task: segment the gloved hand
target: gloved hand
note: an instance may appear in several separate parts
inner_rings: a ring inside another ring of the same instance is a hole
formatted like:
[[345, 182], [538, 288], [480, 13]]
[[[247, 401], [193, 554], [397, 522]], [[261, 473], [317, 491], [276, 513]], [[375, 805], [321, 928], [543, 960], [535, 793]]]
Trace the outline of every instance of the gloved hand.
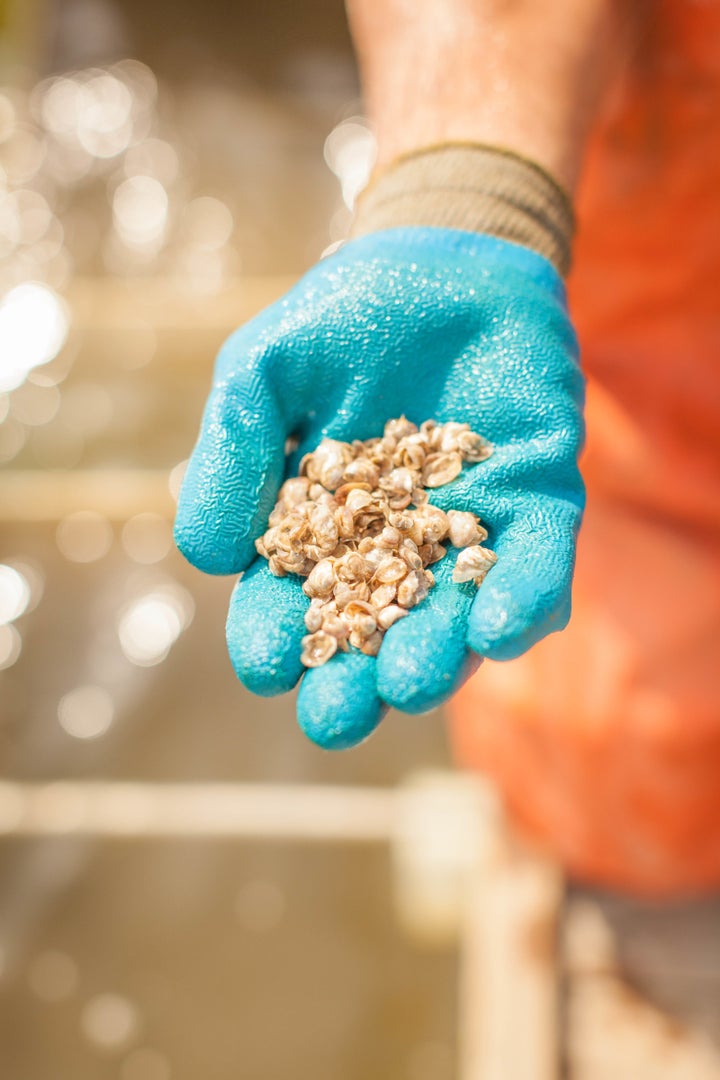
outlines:
[[[298, 722], [313, 740], [329, 749], [355, 745], [374, 729], [389, 704], [407, 712], [424, 712], [449, 697], [483, 657], [504, 660], [517, 656], [568, 620], [575, 541], [584, 494], [576, 463], [582, 432], [583, 381], [577, 365], [577, 341], [567, 317], [563, 281], [548, 259], [516, 243], [454, 229], [415, 227], [384, 230], [352, 241], [308, 272], [289, 294], [232, 335], [220, 352], [199, 438], [182, 486], [176, 525], [176, 543], [192, 564], [209, 573], [244, 573], [233, 592], [227, 626], [228, 649], [239, 679], [252, 691], [268, 696], [291, 690], [303, 673], [300, 657], [307, 600], [299, 576], [275, 577], [254, 551], [284, 477], [296, 473], [299, 459], [325, 436], [346, 441], [380, 435], [386, 419], [404, 414], [417, 423], [428, 418], [466, 422], [494, 445], [490, 459], [465, 468], [453, 482], [431, 492], [431, 502], [444, 509], [470, 510], [482, 519], [499, 560], [480, 588], [451, 582], [455, 551], [432, 567], [437, 583], [426, 599], [387, 632], [377, 659], [352, 649], [305, 673], [298, 699]], [[297, 449], [286, 458], [287, 439], [297, 439]]]

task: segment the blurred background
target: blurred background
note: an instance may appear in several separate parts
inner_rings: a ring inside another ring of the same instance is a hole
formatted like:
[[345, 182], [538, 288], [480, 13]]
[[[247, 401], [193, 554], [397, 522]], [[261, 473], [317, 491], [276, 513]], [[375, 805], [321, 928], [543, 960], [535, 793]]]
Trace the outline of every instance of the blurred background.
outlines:
[[[480, 932], [459, 912], [481, 855], [504, 843], [491, 793], [453, 781], [441, 712], [418, 717], [391, 714], [368, 744], [346, 754], [325, 755], [298, 733], [292, 696], [270, 701], [250, 697], [236, 681], [226, 658], [223, 627], [231, 581], [203, 577], [186, 565], [171, 545], [174, 499], [196, 432], [216, 349], [233, 328], [284, 292], [298, 275], [343, 238], [354, 199], [373, 165], [373, 138], [362, 118], [356, 73], [341, 0], [204, 0], [0, 0], [0, 740], [4, 778], [0, 793], [0, 1055], [7, 1080], [442, 1080], [561, 1075], [605, 1077], [623, 1061], [630, 1077], [720, 1077], [712, 1044], [632, 995], [613, 971], [612, 927], [588, 896], [566, 897], [556, 870], [512, 849], [493, 893], [486, 877], [471, 911], [492, 911]], [[468, 1031], [478, 1015], [511, 1019], [517, 987], [523, 987], [535, 1064], [512, 1073], [513, 1040], [501, 1042], [501, 1072], [490, 1072]], [[518, 946], [518, 927], [539, 913], [551, 931], [562, 922], [565, 949]], [[278, 784], [279, 820], [250, 801], [236, 807], [233, 798], [255, 784]], [[331, 785], [348, 816], [321, 835], [329, 812], [316, 785]], [[558, 994], [574, 1001], [562, 1050], [554, 1012]], [[304, 792], [308, 826], [293, 827], [295, 792]], [[163, 789], [184, 785], [160, 826]], [[232, 805], [239, 815], [235, 835], [222, 808]], [[502, 944], [478, 951], [478, 935]], [[270, 821], [268, 840], [252, 822]]]
[[[448, 764], [445, 736], [439, 717], [394, 717], [368, 745], [351, 754], [325, 755], [296, 730], [293, 698], [268, 701], [250, 697], [235, 680], [224, 647], [224, 617], [232, 581], [207, 579], [187, 566], [171, 545], [173, 498], [195, 437], [217, 347], [234, 327], [277, 296], [341, 236], [372, 159], [372, 139], [359, 115], [358, 84], [340, 0], [220, 2], [109, 0], [0, 3], [0, 458], [4, 468], [0, 493], [0, 737], [4, 775], [16, 781], [81, 780], [324, 782], [385, 787], [419, 766]], [[399, 931], [392, 907], [389, 857], [383, 845], [307, 845], [178, 838], [171, 840], [6, 839], [1, 846], [0, 1057], [7, 1080], [146, 1080], [449, 1077], [454, 1076], [456, 956], [453, 949], [421, 950]]]

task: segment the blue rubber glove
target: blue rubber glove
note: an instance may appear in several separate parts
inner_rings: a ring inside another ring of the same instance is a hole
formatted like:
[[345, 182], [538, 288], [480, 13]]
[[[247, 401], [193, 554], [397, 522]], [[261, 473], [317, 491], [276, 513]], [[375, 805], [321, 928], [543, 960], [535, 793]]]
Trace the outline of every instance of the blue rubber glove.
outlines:
[[[480, 588], [451, 582], [455, 551], [433, 567], [437, 583], [423, 602], [387, 632], [377, 659], [352, 649], [305, 673], [298, 699], [299, 723], [312, 739], [328, 749], [354, 746], [374, 729], [389, 704], [407, 712], [423, 712], [449, 698], [483, 657], [504, 660], [518, 656], [549, 632], [561, 629], [568, 620], [575, 541], [583, 504], [583, 489], [576, 463], [582, 437], [583, 380], [577, 364], [577, 342], [567, 316], [563, 281], [547, 259], [520, 245], [464, 231], [421, 227], [384, 230], [351, 242], [308, 272], [289, 294], [232, 335], [220, 352], [198, 444], [189, 464], [180, 497], [176, 528], [176, 544], [195, 566], [215, 575], [245, 572], [232, 594], [227, 629], [229, 652], [238, 677], [251, 691], [268, 696], [290, 690], [304, 673], [300, 661], [303, 615], [309, 603], [298, 577], [275, 578], [255, 550], [284, 477], [296, 473], [298, 460], [325, 436], [347, 441], [381, 435], [385, 420], [405, 414], [410, 420], [465, 421], [495, 447], [488, 461], [466, 467], [454, 481], [431, 492], [431, 502], [444, 509], [470, 510], [482, 519], [499, 560]], [[298, 439], [298, 449], [286, 459], [287, 438]]]

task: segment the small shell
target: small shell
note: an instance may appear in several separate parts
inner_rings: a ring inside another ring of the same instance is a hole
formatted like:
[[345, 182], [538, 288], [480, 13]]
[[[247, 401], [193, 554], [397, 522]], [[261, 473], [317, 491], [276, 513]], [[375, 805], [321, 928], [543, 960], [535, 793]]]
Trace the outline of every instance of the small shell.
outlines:
[[344, 505], [348, 496], [352, 491], [359, 490], [364, 491], [369, 493], [373, 490], [371, 484], [367, 482], [359, 480], [356, 480], [344, 483], [335, 491], [334, 498], [339, 505]]
[[376, 619], [374, 615], [365, 614], [352, 617], [349, 622], [351, 633], [358, 637], [366, 639], [372, 635], [376, 630], [377, 626]]
[[420, 519], [416, 518], [414, 522], [413, 528], [410, 532], [408, 538], [414, 542], [416, 549], [425, 541], [425, 533], [423, 525]]
[[437, 543], [432, 545], [432, 552], [427, 564], [431, 565], [443, 559], [447, 554], [447, 550], [443, 544]]
[[488, 537], [487, 531], [479, 525], [477, 517], [469, 511], [450, 510], [447, 514], [449, 522], [449, 541], [455, 547], [462, 548], [477, 544]]
[[415, 473], [420, 473], [423, 467], [427, 452], [426, 448], [414, 444], [406, 445], [404, 440], [393, 455], [393, 462], [396, 466], [408, 468]]
[[398, 418], [387, 421], [384, 427], [384, 437], [400, 439], [418, 432], [418, 427], [403, 415]]
[[292, 551], [299, 551], [305, 542], [312, 539], [312, 534], [308, 517], [299, 509], [292, 510], [283, 519], [283, 523], [278, 527], [276, 543], [279, 548], [283, 547], [288, 548]]
[[[379, 468], [366, 458], [360, 457], [350, 462], [346, 467], [343, 477], [343, 484], [351, 482], [360, 482], [367, 483], [370, 489], [374, 488], [377, 484], [379, 479]], [[341, 489], [338, 489], [337, 495]]]
[[346, 649], [350, 629], [344, 618], [335, 613], [325, 614], [322, 625], [322, 630], [335, 638], [341, 648]]
[[460, 583], [471, 581], [480, 584], [489, 570], [497, 561], [497, 556], [490, 550], [476, 545], [462, 549], [459, 553], [453, 571], [453, 582]]
[[278, 577], [282, 577], [286, 576], [286, 571], [278, 556], [272, 554], [268, 561], [268, 567], [271, 573]]
[[302, 648], [301, 661], [304, 666], [311, 668], [320, 666], [329, 660], [337, 651], [338, 643], [336, 638], [323, 630], [318, 631], [302, 638]]
[[311, 604], [304, 614], [304, 624], [309, 633], [313, 634], [322, 628], [325, 617], [322, 608]]
[[274, 553], [277, 547], [277, 539], [280, 526], [273, 526], [267, 530], [262, 538], [263, 543], [269, 554]]
[[379, 630], [385, 631], [397, 621], [408, 614], [408, 610], [395, 604], [387, 605], [378, 615], [377, 622]]
[[352, 646], [369, 655], [377, 655], [382, 641], [382, 633], [376, 630], [370, 635], [364, 635], [360, 630], [352, 630], [349, 637], [349, 642]]
[[372, 573], [372, 568], [368, 566], [363, 556], [357, 552], [351, 552], [341, 558], [336, 560], [334, 564], [334, 573], [337, 580], [349, 583], [362, 582], [369, 578]]
[[310, 481], [308, 477], [304, 476], [298, 476], [286, 480], [281, 487], [278, 496], [278, 501], [283, 503], [286, 509], [290, 509], [298, 504], [307, 500]]
[[339, 537], [337, 524], [331, 511], [325, 505], [317, 505], [310, 515], [309, 526], [314, 543], [319, 548], [324, 549], [323, 554], [328, 556], [337, 544]]
[[388, 505], [392, 511], [402, 511], [411, 505], [412, 497], [410, 493], [403, 493], [401, 494], [393, 494], [388, 496]]
[[449, 523], [448, 515], [443, 510], [428, 503], [414, 512], [415, 520], [422, 526], [422, 542], [438, 542], [444, 539], [448, 535]]
[[382, 514], [374, 512], [372, 507], [368, 507], [368, 513], [363, 513], [356, 515], [355, 520], [356, 530], [357, 534], [364, 536], [366, 535], [375, 536], [382, 530], [384, 523], [384, 518]]
[[375, 610], [379, 611], [390, 605], [395, 598], [396, 594], [396, 585], [393, 583], [378, 585], [372, 592], [370, 598], [370, 602]]
[[451, 453], [439, 453], [430, 455], [426, 460], [422, 476], [422, 480], [426, 487], [434, 488], [439, 487], [451, 481], [462, 471], [462, 460], [458, 452]]
[[404, 546], [399, 551], [400, 556], [411, 570], [421, 570], [423, 567], [423, 562], [421, 557], [417, 550], [412, 550]]
[[428, 445], [430, 449], [430, 452], [437, 452], [440, 448], [444, 433], [444, 425], [436, 425], [428, 434]]
[[421, 557], [423, 568], [441, 560], [447, 553], [446, 547], [439, 543], [429, 543], [421, 545], [418, 549], [418, 553]]
[[441, 434], [438, 447], [441, 452], [454, 452], [458, 450], [458, 438], [462, 433], [466, 433], [470, 431], [469, 425], [465, 423], [454, 422], [450, 421], [441, 426]]
[[339, 537], [346, 539], [350, 538], [354, 535], [355, 527], [354, 516], [351, 509], [343, 505], [334, 511], [334, 518], [337, 528]]
[[306, 576], [313, 568], [313, 564], [304, 555], [300, 550], [296, 552], [280, 553], [274, 557], [286, 572]]
[[381, 648], [383, 634], [380, 631], [376, 630], [364, 640], [359, 647], [364, 654], [372, 656], [376, 656]]
[[397, 601], [400, 606], [405, 608], [409, 608], [414, 606], [422, 600], [427, 594], [429, 587], [428, 583], [424, 576], [422, 570], [413, 570], [408, 573], [406, 578], [399, 584], [397, 595]]
[[412, 512], [404, 511], [406, 512], [394, 512], [389, 514], [388, 519], [389, 525], [402, 533], [406, 534], [413, 528], [414, 522], [414, 517]]
[[308, 491], [308, 499], [315, 503], [330, 493], [321, 483], [312, 483]]
[[354, 455], [352, 448], [349, 444], [340, 442], [329, 438], [324, 438], [314, 452], [310, 456], [305, 468], [307, 476], [313, 481], [319, 482], [327, 489], [334, 490], [340, 483], [347, 464], [351, 461]]
[[303, 585], [303, 592], [310, 597], [330, 597], [336, 581], [335, 567], [332, 561], [327, 558], [317, 563], [313, 568]]
[[367, 601], [353, 600], [348, 603], [344, 610], [344, 614], [345, 618], [351, 621], [357, 618], [369, 616], [375, 618], [375, 612], [371, 604]]
[[392, 526], [385, 526], [375, 540], [376, 545], [390, 550], [396, 549], [400, 544], [402, 540], [402, 533], [396, 528]]
[[363, 490], [359, 488], [355, 488], [348, 493], [345, 502], [346, 509], [356, 514], [373, 504], [373, 498], [369, 491]]
[[415, 471], [404, 467], [394, 469], [380, 480], [380, 487], [391, 496], [411, 495], [413, 489], [416, 485], [417, 479], [417, 475]]
[[393, 556], [389, 556], [384, 558], [375, 572], [373, 580], [378, 584], [396, 583], [402, 580], [406, 575], [408, 571], [408, 567], [403, 559]]
[[329, 510], [334, 511], [337, 506], [337, 503], [335, 497], [331, 492], [326, 490], [323, 488], [321, 493], [317, 497], [317, 498], [311, 506], [314, 505], [326, 506]]
[[375, 546], [363, 555], [367, 564], [374, 572], [387, 561], [389, 553], [387, 548]]
[[333, 592], [333, 597], [338, 609], [343, 610], [346, 605], [351, 602], [357, 600], [365, 601], [369, 600], [370, 594], [370, 588], [367, 583], [363, 582], [352, 584], [340, 581], [336, 583]]
[[460, 433], [457, 442], [458, 449], [464, 460], [473, 463], [480, 462], [487, 459], [492, 453], [492, 446], [478, 434], [471, 431]]

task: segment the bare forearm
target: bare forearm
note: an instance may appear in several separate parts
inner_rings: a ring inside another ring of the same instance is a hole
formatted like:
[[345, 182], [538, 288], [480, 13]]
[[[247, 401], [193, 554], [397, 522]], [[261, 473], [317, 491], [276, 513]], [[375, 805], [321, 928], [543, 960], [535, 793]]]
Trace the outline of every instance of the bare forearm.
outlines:
[[571, 191], [577, 182], [586, 137], [603, 91], [627, 53], [641, 5], [623, 0], [346, 0], [363, 81], [367, 111], [377, 131], [380, 167], [400, 155], [427, 145], [451, 141], [482, 142], [509, 148], [537, 161]]

